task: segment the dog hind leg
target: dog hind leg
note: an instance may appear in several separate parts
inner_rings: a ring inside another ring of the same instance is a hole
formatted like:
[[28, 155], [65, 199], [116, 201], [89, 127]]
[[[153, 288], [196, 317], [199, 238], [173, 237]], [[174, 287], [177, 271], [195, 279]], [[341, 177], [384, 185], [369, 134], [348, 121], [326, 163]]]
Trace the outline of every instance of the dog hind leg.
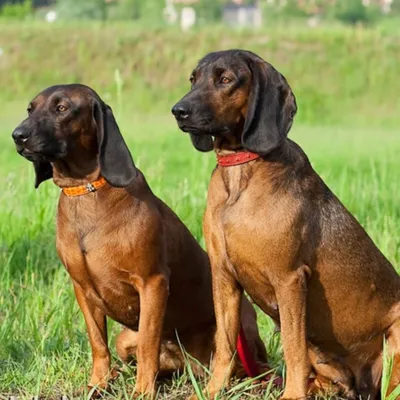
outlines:
[[311, 364], [316, 374], [314, 379], [309, 386], [309, 394], [316, 394], [320, 391], [329, 392], [333, 392], [336, 394], [342, 394], [346, 396], [346, 398], [353, 399], [357, 398], [357, 394], [355, 388], [354, 376], [350, 369], [344, 364], [339, 361], [335, 360], [330, 356], [325, 354], [319, 350], [314, 348], [309, 348], [309, 356]]
[[400, 384], [400, 319], [389, 329], [388, 340], [387, 338], [388, 343], [389, 355], [393, 357], [393, 365], [389, 385], [387, 396], [395, 390]]
[[[177, 371], [182, 371], [185, 366], [185, 361], [180, 346], [175, 341], [167, 340], [163, 340], [161, 343], [160, 356], [159, 354], [160, 365], [159, 376], [167, 376]], [[138, 339], [138, 332], [125, 327], [116, 339], [116, 346], [117, 354], [124, 363], [129, 363], [135, 360], [136, 356]], [[192, 368], [195, 375], [202, 375], [203, 370], [193, 363]]]

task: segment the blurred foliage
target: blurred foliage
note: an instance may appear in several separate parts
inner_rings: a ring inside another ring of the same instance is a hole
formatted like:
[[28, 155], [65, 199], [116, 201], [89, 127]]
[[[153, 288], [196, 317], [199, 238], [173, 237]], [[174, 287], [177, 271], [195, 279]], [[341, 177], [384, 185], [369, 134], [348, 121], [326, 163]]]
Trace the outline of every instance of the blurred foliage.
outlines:
[[[165, 24], [163, 16], [167, 0], [118, 0], [111, 1], [101, 0], [0, 0], [0, 8], [2, 17], [17, 18], [21, 19], [32, 12], [32, 2], [34, 7], [55, 4], [61, 19], [66, 20], [86, 19], [99, 20], [141, 20], [158, 24]], [[352, 25], [361, 24], [370, 24], [385, 16], [380, 7], [378, 0], [372, 0], [369, 6], [364, 6], [362, 0], [296, 0], [276, 1], [272, 3], [262, 0], [257, 1], [264, 10], [265, 21], [278, 18], [283, 20], [296, 18], [303, 19], [316, 15], [320, 18], [337, 20], [343, 23]], [[222, 17], [224, 5], [232, 2], [228, 0], [201, 0], [191, 5], [196, 11], [199, 25], [220, 21]], [[393, 0], [391, 15], [400, 14], [400, 0]], [[178, 13], [186, 5], [179, 3], [174, 6]], [[254, 4], [256, 0], [244, 0], [242, 4]]]
[[[166, 4], [166, 0], [122, 0], [111, 2], [107, 2], [104, 0], [87, 0], [83, 1], [77, 0], [56, 0], [57, 8], [60, 18], [64, 20], [88, 19], [101, 20], [109, 19], [114, 20], [140, 20], [160, 24], [164, 24], [163, 14]], [[219, 20], [222, 16], [223, 4], [227, 2], [223, 0], [201, 0], [200, 2], [192, 5], [197, 13], [198, 20], [201, 23]], [[175, 7], [178, 13], [184, 6], [178, 3]]]
[[143, 15], [143, 1], [139, 0], [122, 0], [117, 3], [111, 5], [109, 9], [109, 15], [112, 19], [123, 20], [129, 19], [130, 20], [135, 20], [140, 19]]
[[113, 2], [108, 2], [104, 0], [87, 0], [83, 1], [77, 0], [57, 0], [56, 5], [60, 18], [64, 20], [90, 19], [95, 20], [104, 20], [108, 19], [117, 20], [142, 20], [146, 21], [153, 20], [153, 21], [162, 20], [163, 11], [165, 4], [165, 0], [152, 0], [148, 1], [138, 0], [121, 0]]
[[122, 8], [128, 13], [133, 13], [133, 16], [135, 19], [152, 20], [156, 19], [159, 20], [162, 18], [162, 13], [165, 6], [165, 0], [153, 0], [149, 1], [137, 0], [121, 0], [114, 5], [111, 5], [111, 7]]
[[[307, 18], [313, 16], [317, 16], [321, 18], [338, 20], [343, 23], [352, 25], [361, 24], [367, 25], [372, 23], [385, 16], [378, 4], [373, 2], [368, 6], [364, 6], [362, 0], [313, 0], [315, 1], [286, 0], [283, 6], [278, 3], [274, 3], [265, 7], [265, 15], [272, 13], [275, 17], [283, 19], [296, 17], [299, 18]], [[400, 0], [394, 0], [391, 15], [395, 14], [398, 8], [400, 12]]]
[[200, 21], [215, 21], [221, 19], [223, 6], [222, 5], [223, 1], [213, 0], [203, 0], [193, 6], [197, 13]]
[[103, 0], [86, 0], [82, 1], [72, 0], [57, 0], [57, 10], [60, 18], [65, 20], [72, 19], [84, 19], [107, 20], [107, 3]]
[[364, 6], [360, 0], [338, 0], [335, 6], [331, 7], [331, 12], [334, 18], [335, 18], [342, 22], [353, 25], [360, 24], [370, 24], [374, 22], [379, 18], [382, 17], [382, 13], [377, 5], [372, 4], [367, 7]]
[[272, 23], [262, 30], [234, 30], [221, 26], [198, 28], [183, 34], [179, 29], [154, 27], [148, 24], [118, 22], [103, 25], [98, 23], [9, 24], [0, 22], [0, 48], [4, 49], [0, 60], [0, 101], [3, 105], [13, 99], [32, 96], [47, 86], [63, 82], [82, 82], [94, 87], [102, 94], [115, 92], [115, 71], [119, 69], [123, 83], [123, 96], [130, 109], [140, 113], [168, 112], [170, 108], [189, 88], [188, 77], [198, 60], [208, 52], [231, 48], [244, 48], [255, 52], [275, 65], [288, 79], [298, 97], [299, 107], [298, 120], [312, 124], [361, 124], [398, 125], [400, 112], [400, 83], [397, 78], [400, 61], [400, 42], [398, 38], [398, 28], [381, 30], [379, 24], [372, 28], [352, 28], [335, 24], [310, 29], [304, 24], [293, 25]]
[[0, 3], [0, 16], [4, 18], [10, 19], [23, 20], [32, 15], [33, 9], [32, 4], [32, 0], [25, 0], [21, 1], [4, 2], [2, 6]]
[[[150, 0], [146, 1], [140, 0], [120, 0], [110, 4], [109, 7], [110, 11], [109, 15], [113, 19], [121, 20], [132, 19], [136, 20], [140, 19], [142, 20], [164, 22], [162, 17], [166, 4], [166, 0]], [[227, 2], [223, 0], [202, 0], [192, 6], [196, 11], [199, 22], [214, 21], [219, 20], [222, 16], [223, 4]], [[177, 4], [175, 6], [176, 11], [179, 12], [185, 5]]]

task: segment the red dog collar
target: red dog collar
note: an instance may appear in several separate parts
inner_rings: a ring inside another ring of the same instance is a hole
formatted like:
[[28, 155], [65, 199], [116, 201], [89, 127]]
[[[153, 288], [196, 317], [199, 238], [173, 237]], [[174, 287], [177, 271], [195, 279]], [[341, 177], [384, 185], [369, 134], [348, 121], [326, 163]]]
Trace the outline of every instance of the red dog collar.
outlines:
[[254, 153], [246, 151], [243, 151], [239, 152], [222, 155], [218, 154], [217, 157], [217, 162], [219, 166], [226, 167], [238, 165], [246, 163], [261, 157], [259, 154]]

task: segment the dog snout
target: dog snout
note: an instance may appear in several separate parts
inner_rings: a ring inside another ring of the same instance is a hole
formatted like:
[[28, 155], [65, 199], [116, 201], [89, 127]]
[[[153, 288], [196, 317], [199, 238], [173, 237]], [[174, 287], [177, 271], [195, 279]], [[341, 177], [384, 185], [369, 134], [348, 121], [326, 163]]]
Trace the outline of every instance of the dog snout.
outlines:
[[24, 128], [19, 127], [17, 128], [16, 128], [12, 134], [12, 137], [15, 143], [21, 145], [25, 143], [31, 135], [31, 131], [28, 130]]
[[177, 103], [172, 109], [171, 111], [172, 113], [178, 121], [181, 120], [181, 121], [186, 119], [190, 116], [191, 112], [191, 110], [189, 104], [185, 103]]

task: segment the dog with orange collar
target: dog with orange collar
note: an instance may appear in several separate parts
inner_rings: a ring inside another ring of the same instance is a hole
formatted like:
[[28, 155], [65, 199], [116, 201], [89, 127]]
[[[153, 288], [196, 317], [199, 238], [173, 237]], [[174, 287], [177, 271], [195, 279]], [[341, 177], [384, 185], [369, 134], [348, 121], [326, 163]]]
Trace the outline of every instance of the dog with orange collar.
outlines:
[[[185, 359], [179, 344], [194, 358], [208, 366], [214, 350], [216, 326], [209, 259], [189, 231], [168, 206], [153, 194], [141, 172], [137, 169], [116, 123], [112, 111], [91, 88], [82, 85], [74, 84], [50, 87], [39, 94], [29, 104], [27, 117], [12, 134], [18, 152], [34, 164], [36, 175], [36, 188], [45, 180], [52, 179], [62, 190], [59, 201], [57, 220], [57, 251], [71, 278], [77, 300], [84, 316], [92, 350], [93, 363], [89, 387], [105, 388], [113, 374], [107, 339], [107, 316], [125, 326], [117, 339], [117, 352], [123, 361], [128, 361], [133, 357], [137, 359], [136, 393], [154, 395], [156, 375], [165, 375], [185, 367]], [[268, 370], [266, 351], [258, 331], [255, 310], [246, 298], [242, 296], [241, 334], [237, 343], [240, 362], [235, 363], [237, 376], [243, 375], [243, 371], [252, 376]], [[191, 369], [200, 376], [205, 371], [194, 362]]]

